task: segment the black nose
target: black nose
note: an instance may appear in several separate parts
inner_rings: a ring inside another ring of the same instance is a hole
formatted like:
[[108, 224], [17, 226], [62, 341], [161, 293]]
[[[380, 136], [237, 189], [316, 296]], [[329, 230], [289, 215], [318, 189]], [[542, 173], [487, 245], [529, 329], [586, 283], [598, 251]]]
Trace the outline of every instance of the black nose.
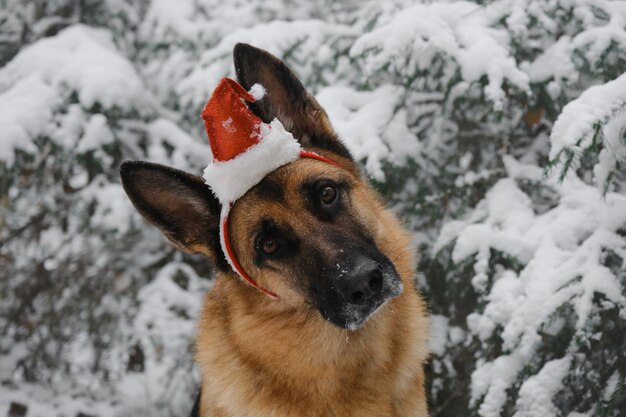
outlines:
[[343, 277], [342, 281], [338, 287], [339, 291], [345, 300], [351, 303], [360, 304], [365, 303], [377, 295], [382, 291], [383, 283], [383, 279], [382, 272], [378, 263], [370, 259], [365, 259], [357, 264], [349, 275]]

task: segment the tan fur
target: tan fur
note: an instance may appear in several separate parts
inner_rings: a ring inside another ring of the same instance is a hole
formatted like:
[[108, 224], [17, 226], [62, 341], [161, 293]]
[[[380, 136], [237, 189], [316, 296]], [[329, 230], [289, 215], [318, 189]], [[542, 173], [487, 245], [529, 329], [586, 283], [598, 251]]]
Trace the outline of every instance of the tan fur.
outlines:
[[[424, 304], [414, 285], [415, 259], [410, 237], [362, 177], [349, 152], [337, 137], [324, 111], [282, 61], [263, 50], [239, 43], [233, 53], [238, 80], [246, 90], [258, 82], [267, 89], [267, 96], [252, 105], [251, 110], [264, 120], [270, 121], [277, 117], [306, 150], [315, 151], [334, 161], [338, 166], [306, 158], [295, 161], [273, 172], [235, 203], [229, 215], [229, 233], [235, 254], [245, 271], [262, 286], [281, 297], [276, 301], [245, 283], [229, 269], [219, 245], [219, 204], [201, 178], [175, 169], [139, 161], [127, 161], [119, 168], [124, 188], [137, 209], [178, 247], [207, 255], [219, 269], [214, 288], [206, 297], [199, 322], [196, 355], [202, 371], [201, 417], [423, 417], [427, 415], [423, 366], [427, 356], [428, 322]], [[326, 303], [332, 303], [335, 296], [346, 297], [331, 286], [327, 294], [319, 293], [319, 287], [348, 283], [329, 277], [329, 268], [356, 261], [366, 247], [380, 258], [393, 262], [403, 284], [404, 292], [381, 307], [357, 330], [346, 330], [323, 319], [318, 307], [331, 320]], [[257, 236], [264, 223], [273, 223], [282, 232], [283, 256], [265, 257], [257, 246], [265, 236]], [[326, 217], [319, 208], [319, 195], [310, 190], [323, 180], [336, 185], [337, 205], [332, 217]]]
[[[278, 294], [280, 299], [274, 300], [257, 291], [229, 273], [218, 274], [214, 288], [206, 297], [199, 323], [196, 356], [202, 371], [202, 393], [200, 411], [201, 417], [285, 417], [289, 416], [334, 417], [422, 417], [427, 415], [423, 366], [427, 356], [428, 323], [424, 304], [414, 286], [415, 259], [410, 237], [391, 213], [384, 208], [375, 192], [358, 175], [347, 161], [343, 170], [318, 161], [302, 159], [271, 173], [285, 185], [285, 200], [280, 202], [266, 202], [249, 193], [235, 204], [230, 217], [231, 233], [238, 259], [249, 273], [263, 286]], [[355, 331], [341, 329], [325, 321], [291, 285], [298, 277], [286, 277], [258, 269], [252, 261], [251, 226], [260, 215], [269, 215], [287, 221], [300, 235], [309, 236], [321, 225], [303, 209], [296, 193], [300, 180], [317, 172], [335, 178], [347, 178], [352, 184], [350, 209], [356, 210], [363, 226], [371, 232], [377, 246], [394, 264], [404, 284], [404, 293], [390, 301], [371, 317], [363, 327]], [[194, 247], [196, 251], [208, 253], [208, 249]]]

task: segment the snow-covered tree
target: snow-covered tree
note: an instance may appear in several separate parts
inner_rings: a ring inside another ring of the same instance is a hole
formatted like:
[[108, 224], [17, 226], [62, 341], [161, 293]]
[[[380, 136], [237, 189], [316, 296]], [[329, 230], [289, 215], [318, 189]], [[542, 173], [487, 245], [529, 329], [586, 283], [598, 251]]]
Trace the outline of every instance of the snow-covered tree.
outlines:
[[133, 212], [118, 183], [117, 168], [122, 159], [144, 159], [199, 173], [210, 158], [199, 111], [220, 77], [234, 75], [231, 53], [235, 42], [247, 42], [276, 54], [291, 66], [327, 111], [335, 127], [372, 180], [413, 232], [422, 257], [416, 275], [432, 312], [430, 399], [433, 416], [619, 416], [626, 408], [626, 169], [626, 2], [587, 0], [444, 2], [414, 1], [178, 0], [0, 1], [0, 269], [0, 416], [14, 403], [28, 406], [30, 415], [51, 415], [47, 405], [54, 398], [58, 415], [187, 415], [195, 388], [191, 347], [195, 318], [204, 293], [210, 286], [210, 268], [203, 259], [177, 253]]
[[[23, 17], [22, 24], [32, 43], [22, 45], [0, 72], [0, 121], [3, 127], [0, 139], [0, 168], [2, 205], [0, 209], [1, 331], [2, 377], [8, 391], [0, 394], [4, 401], [28, 404], [32, 412], [49, 416], [51, 399], [80, 393], [82, 398], [108, 404], [121, 401], [127, 409], [158, 406], [165, 414], [182, 406], [163, 399], [163, 393], [173, 391], [168, 382], [186, 394], [183, 408], [196, 387], [191, 371], [190, 335], [202, 292], [209, 287], [197, 275], [210, 276], [208, 265], [175, 252], [133, 212], [118, 181], [118, 166], [123, 159], [148, 159], [199, 170], [210, 147], [194, 140], [181, 130], [147, 87], [136, 66], [128, 58], [133, 53], [125, 39], [117, 37], [115, 28], [94, 27], [107, 24], [101, 4], [67, 2], [57, 5], [43, 3], [12, 4], [4, 19]], [[151, 302], [170, 279], [170, 284], [191, 295], [192, 301], [185, 300], [183, 294], [174, 299], [170, 288], [158, 324], [141, 317], [154, 313]], [[60, 416], [90, 409], [84, 401], [58, 402]], [[65, 23], [53, 33], [38, 29], [61, 19]], [[43, 394], [30, 398], [34, 383], [48, 387]], [[167, 337], [167, 326], [178, 329], [178, 338]], [[173, 370], [186, 375], [182, 385]], [[53, 16], [63, 9], [69, 16]], [[112, 16], [117, 10], [106, 9]]]

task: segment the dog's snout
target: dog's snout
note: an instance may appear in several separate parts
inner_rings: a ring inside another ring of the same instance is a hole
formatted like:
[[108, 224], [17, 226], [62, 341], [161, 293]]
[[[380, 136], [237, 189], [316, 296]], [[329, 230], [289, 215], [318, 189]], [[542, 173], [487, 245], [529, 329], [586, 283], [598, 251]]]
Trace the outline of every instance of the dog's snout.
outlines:
[[378, 269], [373, 271], [372, 271], [370, 275], [365, 277], [360, 281], [357, 284], [350, 295], [350, 301], [353, 303], [359, 303], [367, 301], [377, 294], [379, 294], [382, 288], [382, 273]]
[[393, 264], [373, 246], [362, 245], [350, 247], [346, 245], [335, 252], [336, 256], [328, 256], [320, 271], [319, 279], [315, 280], [310, 290], [311, 300], [324, 318], [341, 327], [352, 330], [360, 328], [370, 316], [391, 299], [400, 295], [403, 288], [402, 282]]
[[344, 299], [350, 303], [359, 304], [367, 302], [374, 297], [381, 293], [383, 286], [383, 275], [380, 267], [378, 263], [369, 259], [365, 259], [358, 264], [348, 278], [340, 285], [339, 290]]

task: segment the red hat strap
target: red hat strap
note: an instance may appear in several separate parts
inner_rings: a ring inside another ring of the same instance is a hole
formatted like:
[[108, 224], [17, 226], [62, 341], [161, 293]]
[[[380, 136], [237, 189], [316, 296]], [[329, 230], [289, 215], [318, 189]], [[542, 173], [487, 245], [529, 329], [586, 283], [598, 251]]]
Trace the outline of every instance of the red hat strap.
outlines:
[[314, 152], [302, 150], [301, 152], [300, 150], [300, 157], [304, 158], [308, 158], [318, 160], [329, 164], [334, 166], [338, 166], [335, 162], [325, 157]]
[[223, 212], [221, 218], [221, 233], [223, 250], [228, 262], [237, 274], [249, 284], [258, 290], [273, 298], [277, 299], [279, 297], [272, 292], [261, 287], [245, 272], [234, 253], [230, 240], [228, 228], [228, 213], [230, 210], [230, 206], [222, 208]]

